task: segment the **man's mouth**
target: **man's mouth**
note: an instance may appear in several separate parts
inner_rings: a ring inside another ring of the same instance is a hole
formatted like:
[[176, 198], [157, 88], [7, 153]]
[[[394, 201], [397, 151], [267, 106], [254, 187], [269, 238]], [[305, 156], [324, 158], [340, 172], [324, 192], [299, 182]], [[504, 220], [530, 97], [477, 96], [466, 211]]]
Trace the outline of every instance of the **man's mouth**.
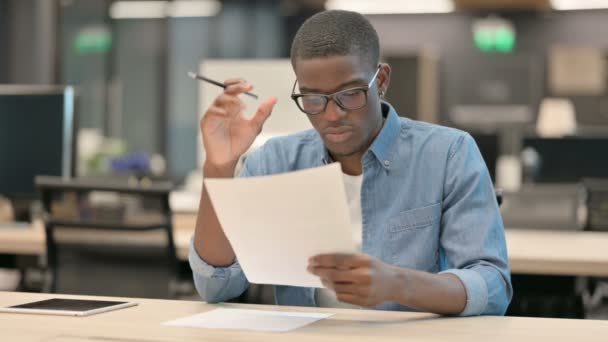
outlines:
[[344, 127], [337, 127], [333, 128], [328, 128], [324, 131], [324, 135], [326, 139], [327, 140], [334, 143], [338, 143], [343, 142], [349, 139], [352, 135], [352, 131], [350, 128]]

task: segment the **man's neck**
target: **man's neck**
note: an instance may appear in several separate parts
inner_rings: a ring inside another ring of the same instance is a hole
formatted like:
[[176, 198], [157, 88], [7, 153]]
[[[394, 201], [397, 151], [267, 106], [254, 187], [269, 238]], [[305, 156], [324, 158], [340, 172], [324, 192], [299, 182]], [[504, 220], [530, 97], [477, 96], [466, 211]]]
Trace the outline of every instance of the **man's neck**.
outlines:
[[356, 176], [361, 175], [363, 171], [362, 164], [362, 154], [356, 152], [356, 154], [334, 158], [333, 159], [341, 164], [342, 172], [349, 175]]
[[382, 129], [386, 120], [386, 115], [382, 115], [382, 120], [379, 126], [373, 136], [371, 140], [368, 142], [367, 147], [360, 152], [345, 156], [331, 156], [333, 160], [340, 163], [343, 172], [349, 175], [357, 176], [362, 174], [363, 171], [362, 162], [363, 157], [368, 148], [370, 147], [377, 137]]

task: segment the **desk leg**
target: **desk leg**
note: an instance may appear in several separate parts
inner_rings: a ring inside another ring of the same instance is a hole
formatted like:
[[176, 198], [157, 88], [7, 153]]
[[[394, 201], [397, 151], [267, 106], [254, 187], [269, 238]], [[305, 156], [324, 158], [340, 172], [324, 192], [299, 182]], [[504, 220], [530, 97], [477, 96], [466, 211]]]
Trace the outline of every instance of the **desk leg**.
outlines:
[[19, 292], [41, 292], [43, 287], [43, 279], [45, 271], [40, 256], [29, 255], [27, 256], [17, 256], [17, 266], [21, 274], [21, 277], [18, 289]]

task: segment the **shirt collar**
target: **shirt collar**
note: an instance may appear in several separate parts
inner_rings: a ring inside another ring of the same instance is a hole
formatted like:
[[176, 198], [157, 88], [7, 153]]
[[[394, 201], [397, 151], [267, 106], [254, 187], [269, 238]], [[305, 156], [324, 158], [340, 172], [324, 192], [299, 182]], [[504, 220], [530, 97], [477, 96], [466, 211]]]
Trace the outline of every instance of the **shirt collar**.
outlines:
[[398, 137], [400, 135], [401, 125], [398, 115], [392, 106], [386, 102], [382, 102], [382, 112], [385, 117], [385, 121], [381, 130], [370, 146], [369, 150], [375, 157], [380, 164], [386, 169], [390, 169], [392, 162], [391, 157], [391, 153]]
[[[392, 162], [390, 158], [393, 147], [400, 133], [400, 120], [394, 108], [387, 102], [381, 102], [383, 116], [385, 117], [385, 121], [379, 133], [372, 143], [368, 151], [370, 152], [385, 169], [390, 169]], [[333, 160], [325, 147], [323, 145], [323, 156], [321, 161], [323, 165], [328, 164], [333, 162]]]

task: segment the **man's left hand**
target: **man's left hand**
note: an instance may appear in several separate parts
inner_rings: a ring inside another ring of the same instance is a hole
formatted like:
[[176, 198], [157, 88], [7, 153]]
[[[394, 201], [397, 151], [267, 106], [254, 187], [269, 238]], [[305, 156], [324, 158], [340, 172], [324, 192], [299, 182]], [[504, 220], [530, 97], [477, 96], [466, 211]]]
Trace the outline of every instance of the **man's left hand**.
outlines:
[[320, 277], [324, 286], [335, 291], [338, 301], [365, 307], [375, 306], [387, 301], [394, 301], [398, 296], [397, 291], [406, 284], [398, 284], [396, 268], [368, 255], [362, 254], [322, 254], [310, 258], [307, 270], [311, 273]]

